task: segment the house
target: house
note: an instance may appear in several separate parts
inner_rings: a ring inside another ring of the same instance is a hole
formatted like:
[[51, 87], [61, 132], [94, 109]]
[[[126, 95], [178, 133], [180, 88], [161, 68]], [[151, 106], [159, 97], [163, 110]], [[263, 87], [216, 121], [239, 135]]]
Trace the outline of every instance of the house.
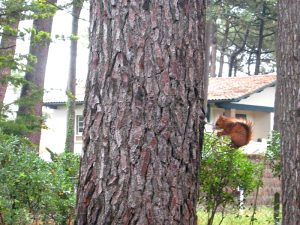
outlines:
[[250, 154], [262, 151], [266, 148], [266, 141], [273, 127], [274, 112], [275, 92], [276, 75], [272, 74], [270, 75], [260, 75], [241, 77], [219, 78], [209, 78], [207, 118], [209, 124], [214, 124], [217, 119], [220, 115], [224, 115], [234, 117], [248, 119], [254, 123], [253, 132], [253, 140], [244, 150]]
[[[67, 113], [66, 103], [67, 99], [66, 94], [59, 90], [57, 91], [51, 91], [51, 93], [46, 93], [44, 99], [44, 105], [43, 112], [46, 116], [46, 123], [47, 129], [43, 129], [41, 134], [40, 147], [40, 154], [42, 158], [49, 159], [50, 155], [46, 150], [47, 147], [52, 151], [58, 153], [62, 153], [64, 150], [66, 135]], [[82, 142], [83, 120], [83, 113], [84, 87], [77, 87], [75, 115], [75, 132], [74, 149], [75, 153], [81, 153], [82, 149]]]
[[[265, 151], [267, 145], [266, 141], [273, 127], [274, 112], [275, 92], [276, 75], [258, 75], [254, 76], [225, 78], [209, 78], [208, 97], [208, 102], [207, 117], [209, 125], [214, 124], [219, 116], [224, 114], [228, 116], [237, 117], [248, 119], [254, 123], [254, 131], [253, 140], [248, 145], [244, 147], [244, 150], [252, 161], [258, 162], [262, 162], [264, 157], [261, 153]], [[271, 166], [267, 166], [263, 173], [263, 186], [259, 189], [257, 203], [259, 205], [272, 205], [274, 200], [274, 195], [276, 192], [280, 192], [280, 180], [276, 177], [273, 176]], [[254, 192], [247, 197], [246, 204], [253, 204], [257, 194]], [[211, 129], [211, 127], [207, 125], [206, 129]]]
[[[264, 143], [273, 127], [275, 89], [276, 75], [258, 75], [254, 76], [237, 77], [225, 78], [209, 78], [207, 117], [209, 124], [213, 124], [219, 116], [224, 114], [230, 116], [240, 117], [248, 119], [254, 122], [254, 134], [251, 153], [257, 149], [254, 145], [258, 142]], [[45, 110], [49, 116], [46, 122], [48, 129], [42, 131], [42, 136], [40, 146], [40, 150], [42, 154], [46, 154], [45, 149], [46, 147], [58, 153], [64, 151], [64, 146], [66, 130], [66, 98], [64, 94], [60, 93], [45, 100]], [[77, 98], [75, 134], [75, 152], [80, 153], [82, 145], [82, 138], [83, 122], [82, 111], [83, 113], [84, 88], [78, 90]]]
[[[255, 75], [255, 76], [224, 78], [209, 78], [207, 116], [208, 126], [205, 127], [209, 131], [219, 116], [224, 114], [229, 116], [246, 118], [254, 123], [254, 133], [253, 140], [243, 150], [250, 155], [248, 157], [255, 161], [262, 161], [260, 153], [266, 149], [266, 141], [273, 127], [274, 109], [275, 91], [276, 75]], [[53, 151], [58, 153], [63, 152], [66, 133], [66, 99], [65, 95], [57, 94], [54, 99], [52, 92], [52, 97], [45, 101], [45, 111], [49, 114], [49, 118], [46, 123], [48, 129], [42, 131], [42, 136], [40, 146], [41, 157], [49, 160], [49, 153], [44, 149], [47, 147]], [[264, 172], [263, 181], [265, 185], [259, 190], [259, 200], [258, 204], [269, 205], [273, 203], [273, 196], [275, 192], [280, 192], [280, 183], [279, 179], [272, 176], [271, 168], [267, 168]], [[84, 97], [84, 89], [78, 90], [77, 99], [75, 129], [75, 152], [81, 153], [82, 145], [83, 117], [82, 117]], [[255, 193], [252, 193], [247, 199], [250, 204], [254, 201]]]

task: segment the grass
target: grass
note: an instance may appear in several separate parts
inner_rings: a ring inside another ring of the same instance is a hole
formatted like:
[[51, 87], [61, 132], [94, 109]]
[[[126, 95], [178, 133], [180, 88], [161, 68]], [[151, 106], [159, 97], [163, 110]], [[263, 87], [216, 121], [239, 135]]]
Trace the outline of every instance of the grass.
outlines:
[[[226, 213], [222, 225], [250, 225], [250, 221], [253, 211], [251, 207], [250, 209], [246, 209], [238, 213]], [[273, 213], [273, 208], [261, 207], [257, 209], [255, 216], [255, 220], [254, 225], [272, 225], [274, 224]], [[206, 225], [207, 223], [207, 213], [203, 210], [199, 209], [197, 214], [198, 216], [198, 225]], [[217, 213], [217, 214], [214, 220], [214, 225], [219, 225], [219, 223], [221, 219], [221, 213]]]

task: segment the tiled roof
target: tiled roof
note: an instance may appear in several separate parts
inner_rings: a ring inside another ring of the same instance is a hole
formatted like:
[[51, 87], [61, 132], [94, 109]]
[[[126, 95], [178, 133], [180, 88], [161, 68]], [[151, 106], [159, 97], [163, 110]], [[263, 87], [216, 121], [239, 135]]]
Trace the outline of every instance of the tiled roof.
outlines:
[[[55, 89], [57, 90], [49, 90], [44, 93], [43, 101], [45, 106], [56, 105], [65, 105], [67, 98], [66, 92], [60, 89]], [[76, 100], [77, 104], [83, 103], [84, 100], [85, 88], [80, 86], [77, 86], [76, 93]]]
[[[266, 87], [275, 85], [276, 75], [271, 74], [269, 75], [258, 75], [238, 77], [214, 78], [209, 78], [208, 97], [208, 101], [219, 101], [234, 100], [246, 97], [251, 94], [260, 91]], [[44, 99], [45, 105], [64, 105], [67, 99], [65, 92], [61, 90], [57, 91], [51, 91], [45, 94]], [[76, 102], [80, 104], [84, 102], [84, 87], [77, 87]]]
[[276, 79], [276, 74], [271, 74], [267, 75], [257, 75], [238, 77], [232, 77], [210, 78], [208, 88], [208, 101], [216, 101], [237, 100], [246, 97], [251, 94], [262, 90], [267, 87], [274, 86]]

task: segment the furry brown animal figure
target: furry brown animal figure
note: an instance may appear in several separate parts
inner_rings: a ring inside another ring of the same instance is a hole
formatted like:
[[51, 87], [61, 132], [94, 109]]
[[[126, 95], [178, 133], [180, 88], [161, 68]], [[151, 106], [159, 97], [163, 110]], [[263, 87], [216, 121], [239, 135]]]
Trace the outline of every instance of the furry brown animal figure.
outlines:
[[217, 132], [217, 135], [220, 136], [226, 135], [230, 137], [232, 144], [233, 147], [238, 148], [240, 147], [248, 144], [252, 137], [252, 131], [253, 123], [249, 121], [241, 119], [239, 119], [231, 117], [220, 116], [216, 122], [216, 126], [218, 129], [222, 129], [222, 131]]

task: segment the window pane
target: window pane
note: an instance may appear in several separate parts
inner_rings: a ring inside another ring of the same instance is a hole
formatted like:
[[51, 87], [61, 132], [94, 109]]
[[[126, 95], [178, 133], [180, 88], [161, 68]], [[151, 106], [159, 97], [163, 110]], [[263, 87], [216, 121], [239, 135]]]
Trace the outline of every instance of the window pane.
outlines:
[[81, 135], [83, 131], [83, 116], [81, 115], [77, 115], [76, 118], [76, 134]]
[[246, 114], [236, 114], [236, 118], [243, 119], [245, 119], [246, 121], [247, 117]]

